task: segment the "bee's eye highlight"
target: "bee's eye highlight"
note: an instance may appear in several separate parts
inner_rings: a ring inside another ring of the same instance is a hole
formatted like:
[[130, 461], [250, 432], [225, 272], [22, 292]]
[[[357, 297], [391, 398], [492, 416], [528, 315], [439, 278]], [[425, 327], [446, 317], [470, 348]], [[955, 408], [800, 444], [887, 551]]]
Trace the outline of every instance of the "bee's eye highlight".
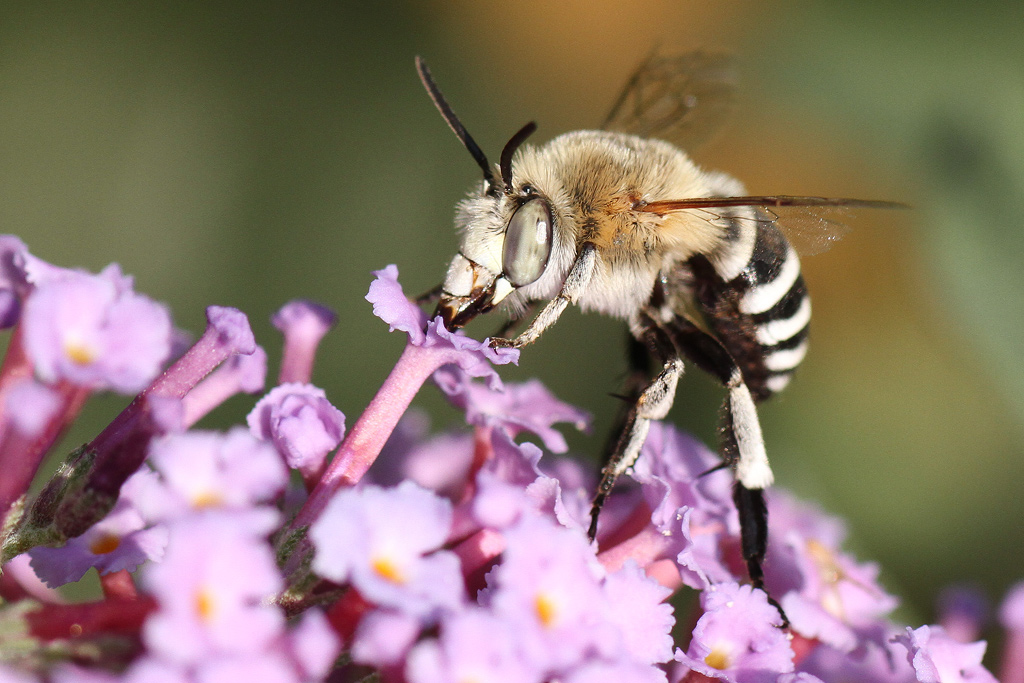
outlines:
[[543, 273], [550, 256], [553, 231], [551, 211], [547, 201], [538, 197], [528, 201], [518, 208], [510, 220], [506, 231], [503, 250], [503, 274], [514, 287], [521, 287], [536, 281]]

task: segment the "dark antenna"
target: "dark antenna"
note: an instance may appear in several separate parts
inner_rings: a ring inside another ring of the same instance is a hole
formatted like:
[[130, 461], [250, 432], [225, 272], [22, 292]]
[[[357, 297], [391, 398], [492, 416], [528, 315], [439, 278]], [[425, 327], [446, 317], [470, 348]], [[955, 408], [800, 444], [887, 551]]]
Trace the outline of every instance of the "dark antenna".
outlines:
[[425, 62], [420, 56], [416, 56], [415, 62], [418, 73], [423, 84], [434, 104], [452, 130], [472, 156], [483, 172], [484, 179], [488, 184], [488, 194], [495, 194], [497, 190], [497, 181], [484, 153], [470, 135], [443, 96], [433, 79]]
[[515, 152], [521, 145], [537, 128], [536, 123], [531, 121], [522, 128], [516, 133], [512, 137], [506, 144], [501, 153], [499, 166], [505, 189], [506, 195], [512, 195], [513, 191], [511, 162]]

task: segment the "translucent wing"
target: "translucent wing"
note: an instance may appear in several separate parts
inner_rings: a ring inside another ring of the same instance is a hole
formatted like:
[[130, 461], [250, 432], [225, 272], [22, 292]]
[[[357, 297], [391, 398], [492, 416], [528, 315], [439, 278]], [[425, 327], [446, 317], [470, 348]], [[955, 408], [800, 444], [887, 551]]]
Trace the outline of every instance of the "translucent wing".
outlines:
[[702, 52], [671, 56], [653, 55], [643, 62], [629, 79], [601, 129], [663, 139], [678, 145], [684, 149], [691, 149], [709, 138], [719, 127], [733, 103], [737, 79], [733, 59], [728, 55]]
[[[748, 223], [755, 227], [758, 222], [770, 222], [778, 226], [797, 250], [806, 256], [827, 250], [836, 241], [849, 232], [849, 227], [840, 220], [853, 209], [904, 209], [908, 206], [897, 202], [835, 198], [776, 195], [770, 196], [718, 197], [657, 201], [637, 205], [636, 210], [662, 215], [680, 211], [689, 211], [715, 224]], [[743, 206], [754, 210], [743, 211]]]

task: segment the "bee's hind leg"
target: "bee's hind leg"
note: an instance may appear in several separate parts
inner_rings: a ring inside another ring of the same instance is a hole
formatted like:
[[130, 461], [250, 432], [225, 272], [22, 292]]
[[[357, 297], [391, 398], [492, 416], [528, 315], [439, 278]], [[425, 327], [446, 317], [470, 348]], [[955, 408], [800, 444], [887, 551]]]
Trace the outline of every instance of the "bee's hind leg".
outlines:
[[[720, 381], [729, 391], [723, 406], [723, 419], [721, 429], [721, 453], [725, 463], [734, 470], [736, 480], [733, 489], [733, 499], [738, 511], [741, 531], [741, 549], [751, 582], [757, 588], [764, 588], [763, 564], [767, 549], [768, 531], [768, 518], [764, 490], [773, 482], [773, 474], [769, 465], [754, 400], [734, 359], [718, 340], [685, 318], [677, 317], [665, 326], [674, 342], [687, 358]], [[780, 605], [769, 594], [768, 601], [779, 610], [785, 628], [789, 621]]]

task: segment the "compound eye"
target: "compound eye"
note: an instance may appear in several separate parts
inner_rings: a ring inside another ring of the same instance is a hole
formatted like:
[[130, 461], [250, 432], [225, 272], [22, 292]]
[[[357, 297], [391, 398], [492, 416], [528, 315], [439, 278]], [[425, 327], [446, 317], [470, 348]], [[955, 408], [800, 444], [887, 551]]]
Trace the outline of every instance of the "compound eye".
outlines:
[[538, 279], [543, 273], [550, 256], [553, 230], [550, 207], [545, 199], [538, 197], [528, 201], [518, 208], [511, 218], [506, 231], [503, 250], [503, 274], [513, 286], [520, 287], [530, 284]]

